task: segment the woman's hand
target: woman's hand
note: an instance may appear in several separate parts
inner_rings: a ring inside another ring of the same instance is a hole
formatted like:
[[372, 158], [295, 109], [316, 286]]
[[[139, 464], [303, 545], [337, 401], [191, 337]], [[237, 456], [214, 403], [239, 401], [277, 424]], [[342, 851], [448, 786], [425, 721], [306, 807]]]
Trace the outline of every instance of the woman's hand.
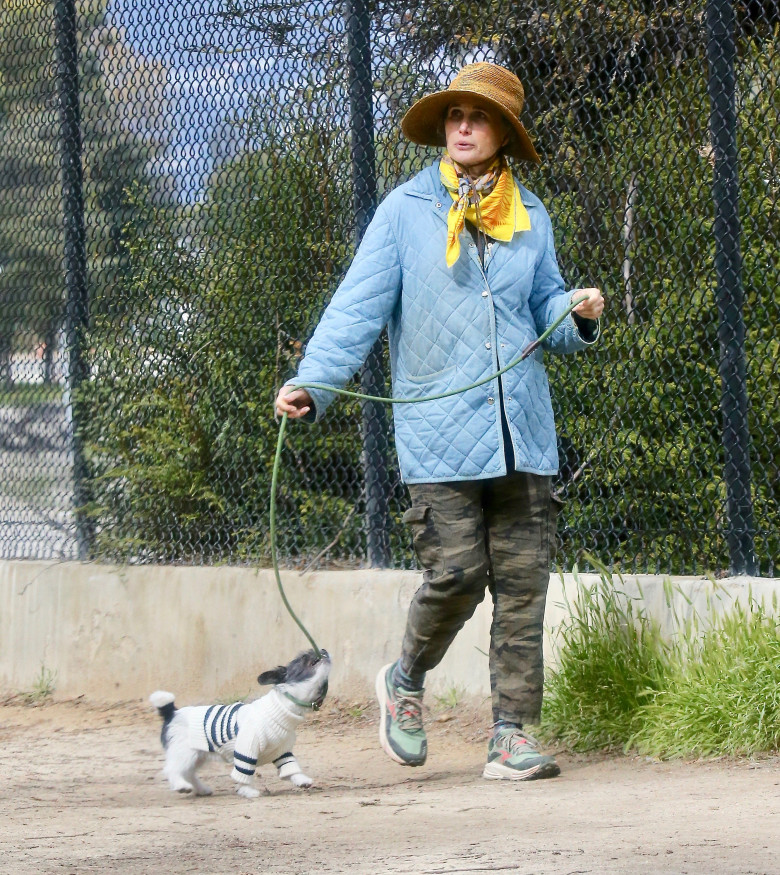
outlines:
[[574, 300], [587, 295], [587, 299], [574, 308], [573, 312], [581, 317], [596, 320], [603, 314], [605, 302], [600, 290], [595, 288], [576, 289], [572, 294], [570, 300]]
[[282, 415], [286, 413], [290, 419], [300, 418], [306, 415], [312, 407], [313, 401], [309, 393], [304, 389], [297, 388], [290, 385], [285, 385], [280, 389], [275, 402], [275, 408], [278, 415]]

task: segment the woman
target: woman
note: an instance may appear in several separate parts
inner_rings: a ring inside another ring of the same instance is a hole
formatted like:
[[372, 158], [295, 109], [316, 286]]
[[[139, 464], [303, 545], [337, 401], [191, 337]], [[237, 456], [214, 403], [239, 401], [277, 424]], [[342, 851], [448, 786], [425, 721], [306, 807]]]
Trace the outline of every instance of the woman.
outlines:
[[[515, 181], [505, 159], [540, 161], [519, 117], [524, 101], [523, 86], [514, 74], [491, 63], [464, 66], [447, 89], [420, 99], [403, 118], [402, 131], [414, 143], [447, 147], [440, 160], [388, 195], [376, 212], [350, 268], [310, 340], [296, 378], [280, 390], [275, 409], [293, 418], [319, 419], [334, 396], [326, 391], [293, 388], [296, 383], [318, 382], [340, 388], [357, 371], [384, 327], [388, 326], [394, 397], [427, 397], [476, 382], [503, 367], [562, 314], [575, 294], [585, 298], [543, 344], [553, 354], [581, 350], [597, 340], [604, 301], [598, 289], [566, 291], [557, 264], [550, 220], [540, 200]], [[488, 590], [494, 606], [489, 659], [494, 724], [483, 777], [522, 780], [558, 775], [559, 767], [522, 728], [539, 720], [543, 686], [542, 631], [556, 514], [551, 497], [551, 479], [557, 470], [556, 434], [541, 350], [499, 378], [451, 398], [394, 406], [395, 437], [402, 476], [409, 489], [412, 505], [403, 518], [410, 525], [424, 581], [411, 602], [399, 660], [379, 671], [380, 739], [385, 753], [404, 766], [424, 764], [428, 752], [421, 708], [425, 673], [435, 667]]]

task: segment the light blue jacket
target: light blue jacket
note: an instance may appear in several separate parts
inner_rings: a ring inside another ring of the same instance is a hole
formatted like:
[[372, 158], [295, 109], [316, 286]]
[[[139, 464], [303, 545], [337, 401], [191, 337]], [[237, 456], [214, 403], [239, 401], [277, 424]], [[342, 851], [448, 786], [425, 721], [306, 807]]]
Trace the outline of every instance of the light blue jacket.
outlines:
[[[445, 260], [447, 214], [453, 201], [440, 181], [437, 162], [390, 193], [379, 206], [350, 267], [309, 342], [293, 384], [316, 382], [340, 388], [358, 371], [385, 325], [389, 335], [393, 398], [425, 397], [471, 384], [502, 368], [549, 327], [568, 305], [572, 292], [566, 292], [557, 262], [550, 219], [540, 200], [520, 185], [519, 189], [531, 221], [531, 231], [516, 233], [509, 243], [488, 242], [484, 271], [469, 231], [462, 232], [460, 259], [449, 269]], [[507, 473], [500, 415], [500, 379], [517, 470], [552, 475], [558, 468], [555, 426], [541, 348], [505, 375], [462, 394], [435, 401], [393, 405], [396, 445], [402, 477], [406, 483], [456, 481], [495, 477]], [[598, 338], [598, 322], [587, 341], [570, 315], [547, 340], [544, 347], [555, 353], [568, 353], [587, 347]], [[334, 397], [333, 393], [311, 389], [318, 420]]]

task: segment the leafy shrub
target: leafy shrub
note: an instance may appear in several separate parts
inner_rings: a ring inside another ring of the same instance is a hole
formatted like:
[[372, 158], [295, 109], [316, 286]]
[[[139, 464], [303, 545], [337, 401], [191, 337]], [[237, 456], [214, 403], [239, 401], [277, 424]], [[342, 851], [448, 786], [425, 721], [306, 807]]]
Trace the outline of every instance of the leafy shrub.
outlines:
[[[335, 288], [351, 249], [344, 176], [309, 160], [309, 152], [344, 169], [344, 156], [324, 155], [313, 141], [302, 153], [269, 148], [229, 163], [212, 182], [210, 203], [182, 215], [144, 204], [143, 194], [135, 193], [144, 221], [126, 230], [131, 265], [118, 300], [101, 301], [91, 336], [91, 374], [79, 401], [89, 413], [82, 430], [92, 475], [90, 512], [96, 530], [95, 555], [127, 561], [200, 562], [266, 560], [268, 555], [268, 504], [277, 430], [271, 406], [277, 390], [294, 369], [302, 347], [329, 294]], [[338, 541], [337, 556], [363, 555], [361, 517], [353, 511], [361, 496], [361, 471], [356, 404], [334, 404], [334, 413], [316, 430], [296, 423], [288, 433], [278, 499], [282, 555], [303, 559]], [[275, 162], [275, 189], [260, 198], [245, 197], [270, 160]], [[324, 199], [331, 204], [325, 220]]]

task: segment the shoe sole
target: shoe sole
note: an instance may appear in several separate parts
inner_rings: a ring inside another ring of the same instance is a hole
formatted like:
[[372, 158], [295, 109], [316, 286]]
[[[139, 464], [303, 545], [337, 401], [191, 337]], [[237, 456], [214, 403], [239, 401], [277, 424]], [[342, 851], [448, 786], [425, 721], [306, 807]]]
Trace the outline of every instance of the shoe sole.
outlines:
[[386, 679], [386, 675], [395, 663], [390, 663], [380, 670], [376, 679], [376, 693], [380, 708], [380, 718], [379, 733], [380, 743], [383, 750], [393, 761], [401, 765], [405, 766], [416, 767], [424, 763], [410, 763], [400, 757], [391, 746], [387, 737], [386, 728], [387, 704]]
[[510, 768], [494, 762], [486, 764], [481, 777], [490, 780], [503, 780], [526, 781], [557, 777], [560, 773], [560, 768], [556, 762], [543, 763], [522, 771]]

